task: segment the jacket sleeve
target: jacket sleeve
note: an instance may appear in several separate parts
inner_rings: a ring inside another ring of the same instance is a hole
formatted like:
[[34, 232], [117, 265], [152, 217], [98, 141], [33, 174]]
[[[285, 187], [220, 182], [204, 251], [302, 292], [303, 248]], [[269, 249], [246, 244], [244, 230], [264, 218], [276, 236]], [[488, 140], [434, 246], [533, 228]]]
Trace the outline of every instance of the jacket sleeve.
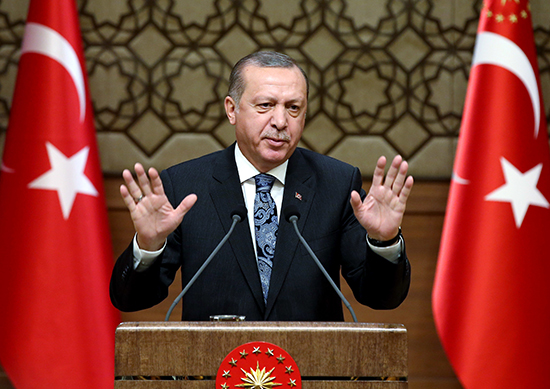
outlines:
[[138, 272], [134, 270], [133, 257], [133, 246], [131, 243], [124, 252], [118, 258], [113, 269], [110, 282], [110, 296], [112, 304], [119, 310], [127, 312], [135, 311], [149, 308], [159, 303], [167, 297], [169, 284], [163, 283], [160, 274], [162, 259], [163, 254], [146, 270], [142, 272]]
[[[113, 269], [110, 282], [110, 295], [111, 301], [116, 308], [122, 311], [135, 311], [149, 308], [161, 302], [168, 296], [169, 288], [173, 281], [181, 262], [178, 254], [178, 229], [168, 237], [168, 243], [162, 254], [144, 271], [134, 271], [133, 250], [133, 243], [130, 244], [117, 260]], [[168, 174], [164, 170], [161, 174], [166, 194], [173, 205], [171, 185]]]
[[[341, 245], [342, 265], [342, 274], [352, 290], [357, 301], [374, 309], [393, 309], [400, 305], [408, 294], [410, 283], [410, 265], [406, 253], [404, 240], [402, 244], [402, 249], [398, 262], [394, 263], [373, 252], [366, 242], [366, 231], [358, 222], [348, 201], [344, 213]], [[356, 190], [361, 194], [363, 200], [366, 196], [365, 190], [361, 189], [362, 181], [359, 170], [355, 169], [349, 191]]]

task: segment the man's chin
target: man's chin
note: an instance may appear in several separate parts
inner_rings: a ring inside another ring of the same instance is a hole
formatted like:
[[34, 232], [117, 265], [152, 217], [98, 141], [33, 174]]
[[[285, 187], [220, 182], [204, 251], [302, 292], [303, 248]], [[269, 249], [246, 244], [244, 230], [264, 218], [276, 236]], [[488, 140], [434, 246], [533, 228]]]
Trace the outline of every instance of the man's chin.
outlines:
[[287, 148], [283, 150], [267, 150], [262, 153], [262, 159], [265, 166], [269, 167], [268, 171], [282, 164], [289, 158], [291, 154]]

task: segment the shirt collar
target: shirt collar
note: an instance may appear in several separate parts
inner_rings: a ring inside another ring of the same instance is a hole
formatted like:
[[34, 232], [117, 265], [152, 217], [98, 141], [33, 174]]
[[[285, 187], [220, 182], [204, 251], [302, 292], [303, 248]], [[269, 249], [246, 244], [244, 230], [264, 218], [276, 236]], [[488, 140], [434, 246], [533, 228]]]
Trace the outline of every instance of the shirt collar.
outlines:
[[[242, 153], [237, 143], [235, 150], [235, 159], [239, 176], [240, 182], [241, 184], [255, 176], [260, 173]], [[288, 159], [285, 162], [271, 170], [266, 173], [273, 176], [280, 182], [284, 185], [285, 184], [286, 174], [288, 163]]]

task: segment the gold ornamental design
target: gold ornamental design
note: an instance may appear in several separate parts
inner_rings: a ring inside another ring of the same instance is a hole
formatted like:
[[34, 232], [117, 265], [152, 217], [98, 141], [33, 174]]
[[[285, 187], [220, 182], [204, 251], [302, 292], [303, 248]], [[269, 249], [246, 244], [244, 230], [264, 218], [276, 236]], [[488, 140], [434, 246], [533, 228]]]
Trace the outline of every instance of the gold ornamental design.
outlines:
[[252, 342], [237, 347], [226, 356], [220, 365], [216, 379], [216, 388], [226, 389], [249, 388], [247, 389], [301, 388], [301, 378], [298, 367], [292, 357], [284, 350], [278, 346], [265, 342]]
[[271, 382], [276, 378], [270, 374], [276, 369], [272, 368], [268, 373], [265, 367], [260, 370], [259, 363], [257, 361], [257, 366], [255, 370], [251, 368], [250, 372], [247, 372], [243, 369], [241, 369], [245, 376], [245, 377], [240, 379], [245, 382], [234, 386], [238, 387], [257, 389], [267, 389], [282, 385], [281, 383]]

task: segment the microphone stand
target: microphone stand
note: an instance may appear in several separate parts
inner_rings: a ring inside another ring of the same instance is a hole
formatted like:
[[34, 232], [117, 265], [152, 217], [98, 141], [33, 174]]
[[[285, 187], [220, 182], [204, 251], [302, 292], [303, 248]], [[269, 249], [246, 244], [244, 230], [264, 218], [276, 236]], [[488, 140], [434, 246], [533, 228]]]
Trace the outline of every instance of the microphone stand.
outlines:
[[288, 219], [293, 225], [298, 236], [300, 240], [312, 258], [313, 258], [317, 265], [338, 295], [344, 304], [350, 312], [354, 322], [358, 322], [357, 318], [350, 304], [341, 292], [321, 263], [299, 231], [297, 224], [298, 216], [296, 215], [291, 215]]
[[237, 223], [238, 223], [244, 218], [239, 214], [235, 212], [232, 216], [233, 222], [228, 232], [210, 255], [181, 292], [174, 301], [170, 307], [165, 317], [165, 321], [168, 321], [171, 314], [173, 310], [188, 290], [193, 284], [214, 257], [229, 238], [233, 231]]

